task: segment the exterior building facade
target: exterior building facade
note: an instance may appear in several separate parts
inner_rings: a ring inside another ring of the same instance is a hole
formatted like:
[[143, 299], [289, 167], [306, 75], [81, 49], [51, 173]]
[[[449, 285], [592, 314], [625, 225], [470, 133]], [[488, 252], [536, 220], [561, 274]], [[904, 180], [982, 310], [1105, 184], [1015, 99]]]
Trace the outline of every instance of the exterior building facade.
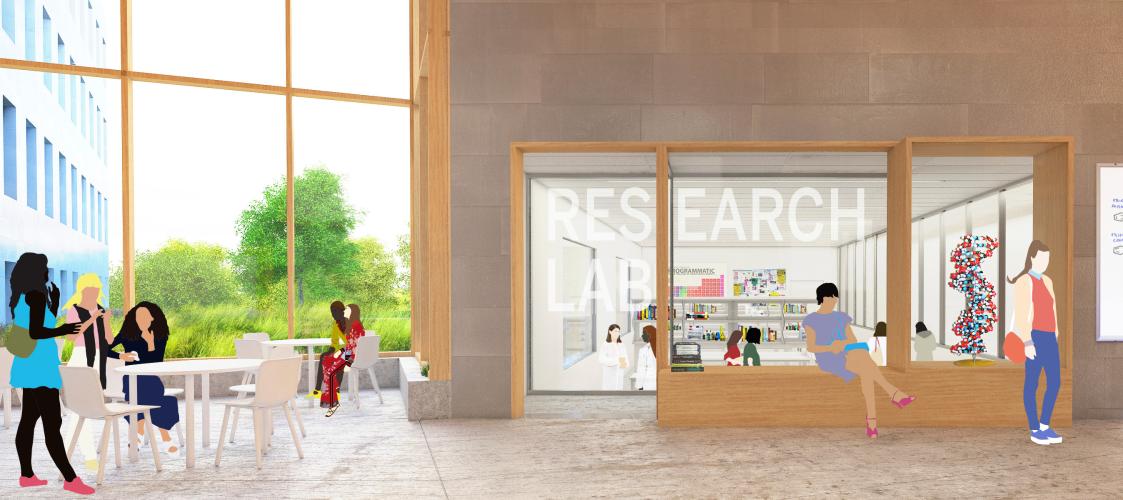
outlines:
[[[105, 82], [78, 76], [2, 70], [0, 74], [0, 94], [3, 106], [0, 142], [2, 146], [3, 192], [0, 196], [0, 258], [4, 263], [4, 313], [0, 318], [4, 324], [9, 323], [10, 275], [16, 261], [23, 252], [43, 253], [49, 257], [51, 278], [66, 298], [73, 293], [79, 275], [95, 272], [107, 284], [109, 272], [109, 192], [116, 192], [107, 163], [109, 120]], [[105, 31], [98, 3], [88, 0], [0, 0], [0, 57], [101, 67], [105, 60]]]

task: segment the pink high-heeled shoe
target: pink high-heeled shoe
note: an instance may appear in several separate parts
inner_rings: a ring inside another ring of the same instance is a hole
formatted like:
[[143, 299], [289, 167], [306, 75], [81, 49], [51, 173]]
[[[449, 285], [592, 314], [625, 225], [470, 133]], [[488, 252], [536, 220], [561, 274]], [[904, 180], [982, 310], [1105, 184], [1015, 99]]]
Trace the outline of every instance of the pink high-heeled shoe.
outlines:
[[902, 398], [899, 400], [895, 400], [895, 397], [898, 391], [896, 390], [891, 398], [891, 402], [899, 408], [902, 409], [904, 408], [916, 400], [916, 396], [909, 396]]
[[871, 428], [869, 424], [871, 420], [872, 421], [876, 422], [876, 418], [871, 418], [867, 417], [866, 420], [867, 421], [866, 428], [867, 437], [875, 440], [878, 436], [878, 430], [876, 425]]
[[39, 479], [35, 474], [29, 477], [25, 477], [21, 475], [19, 479], [19, 487], [31, 487], [47, 485], [48, 481]]

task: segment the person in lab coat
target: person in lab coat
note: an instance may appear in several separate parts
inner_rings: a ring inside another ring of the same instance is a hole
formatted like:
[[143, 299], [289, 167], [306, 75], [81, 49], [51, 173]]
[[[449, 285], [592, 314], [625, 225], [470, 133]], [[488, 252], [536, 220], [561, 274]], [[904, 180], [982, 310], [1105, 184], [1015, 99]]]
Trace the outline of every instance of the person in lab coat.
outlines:
[[656, 343], [656, 328], [652, 325], [645, 325], [642, 330], [642, 339], [645, 343], [637, 355], [637, 361], [635, 375], [637, 390], [655, 391], [657, 387], [657, 363], [654, 350]]
[[609, 326], [605, 341], [601, 346], [599, 354], [599, 360], [603, 368], [602, 390], [624, 390], [623, 382], [625, 373], [629, 365], [626, 346], [622, 342], [620, 326], [615, 323]]

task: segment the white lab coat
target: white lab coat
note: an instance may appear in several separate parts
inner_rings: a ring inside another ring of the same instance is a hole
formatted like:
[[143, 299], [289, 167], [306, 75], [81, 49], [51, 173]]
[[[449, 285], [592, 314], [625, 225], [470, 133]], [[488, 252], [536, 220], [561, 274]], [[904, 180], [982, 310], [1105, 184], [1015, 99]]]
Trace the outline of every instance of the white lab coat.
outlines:
[[[627, 349], [624, 343], [615, 343], [605, 342], [601, 344], [599, 354], [599, 360], [603, 368], [602, 383], [602, 390], [624, 390], [624, 379], [627, 368], [631, 364], [628, 358]], [[627, 363], [627, 366], [621, 366], [619, 360], [622, 356]]]
[[649, 391], [656, 390], [657, 386], [657, 380], [656, 371], [657, 365], [656, 358], [650, 344], [644, 344], [637, 355], [635, 376], [636, 380], [636, 388]]

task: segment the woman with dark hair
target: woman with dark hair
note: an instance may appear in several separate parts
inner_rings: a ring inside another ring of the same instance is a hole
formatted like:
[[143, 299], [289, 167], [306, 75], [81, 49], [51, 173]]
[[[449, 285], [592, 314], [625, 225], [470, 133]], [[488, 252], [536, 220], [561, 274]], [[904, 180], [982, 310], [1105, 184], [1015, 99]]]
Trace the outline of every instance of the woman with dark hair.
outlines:
[[735, 330], [728, 336], [727, 345], [727, 351], [724, 356], [727, 366], [742, 366], [743, 364], [739, 343], [743, 335], [740, 330]]
[[601, 345], [598, 359], [603, 368], [602, 375], [602, 390], [624, 390], [623, 383], [625, 372], [629, 365], [628, 361], [627, 350], [622, 341], [620, 326], [612, 323], [608, 328], [608, 332], [604, 341]]
[[[1059, 336], [1054, 288], [1052, 279], [1044, 274], [1050, 262], [1050, 249], [1042, 242], [1034, 239], [1029, 246], [1023, 270], [1017, 275], [1007, 280], [1015, 287], [1014, 333], [1023, 341], [1025, 348], [1025, 374], [1023, 390], [1023, 402], [1028, 421], [1031, 442], [1041, 445], [1059, 444], [1064, 440], [1050, 427], [1051, 415], [1058, 397], [1061, 383], [1058, 340]], [[1043, 370], [1046, 378], [1046, 387], [1039, 417], [1036, 402], [1039, 379]]]
[[751, 358], [751, 366], [761, 366], [761, 362], [759, 353], [756, 347], [761, 341], [762, 333], [760, 329], [756, 327], [750, 327], [747, 332], [746, 342], [743, 355], [742, 362], [743, 366], [749, 366]]
[[837, 376], [847, 382], [859, 377], [866, 406], [866, 431], [869, 438], [878, 438], [876, 419], [876, 405], [874, 399], [874, 385], [879, 385], [890, 397], [892, 403], [901, 409], [916, 400], [915, 396], [907, 395], [888, 382], [870, 356], [868, 344], [857, 341], [851, 327], [852, 319], [848, 314], [834, 310], [838, 303], [839, 290], [833, 283], [825, 283], [816, 288], [818, 310], [807, 315], [803, 323], [807, 336], [808, 351], [815, 354], [817, 364], [822, 370]]
[[[321, 408], [330, 408], [330, 403], [322, 396], [323, 390], [324, 370], [331, 361], [331, 357], [346, 344], [346, 332], [348, 331], [346, 313], [347, 309], [343, 302], [336, 300], [331, 303], [329, 307], [333, 324], [331, 328], [331, 345], [321, 356], [320, 361], [321, 366], [317, 373], [316, 388], [306, 397], [321, 399]], [[334, 392], [336, 388], [330, 388]]]
[[657, 359], [655, 355], [657, 331], [655, 326], [651, 325], [645, 325], [642, 329], [642, 339], [645, 344], [640, 350], [637, 356], [637, 364], [635, 373], [636, 387], [639, 390], [645, 390], [652, 391], [657, 389]]
[[347, 309], [347, 315], [346, 319], [350, 326], [345, 336], [346, 342], [342, 349], [331, 355], [326, 355], [322, 360], [322, 376], [328, 378], [330, 387], [336, 389], [324, 392], [321, 396], [321, 405], [328, 404], [327, 418], [332, 416], [339, 407], [339, 395], [338, 390], [345, 367], [350, 366], [353, 362], [358, 340], [366, 333], [361, 321], [361, 312], [358, 304], [348, 304]]
[[937, 343], [934, 335], [926, 326], [923, 322], [917, 322], [915, 326], [916, 333], [913, 342], [913, 347], [915, 354], [914, 361], [932, 361], [934, 357], [934, 353], [937, 347]]
[[[882, 343], [882, 339], [887, 339], [887, 322], [881, 321], [875, 324], [874, 331], [870, 340], [871, 348], [871, 353], [878, 353], [875, 360], [876, 363], [883, 366], [887, 363], [886, 353], [884, 345]], [[876, 356], [871, 354], [871, 358]]]
[[21, 471], [19, 482], [20, 487], [44, 486], [47, 482], [36, 477], [31, 464], [36, 422], [42, 419], [45, 444], [52, 459], [64, 478], [63, 489], [80, 494], [92, 494], [95, 490], [84, 483], [76, 474], [70, 464], [60, 432], [62, 422], [60, 400], [61, 378], [59, 370], [59, 352], [55, 337], [75, 334], [89, 327], [101, 313], [94, 313], [82, 324], [68, 323], [56, 327], [60, 293], [58, 287], [49, 282], [48, 258], [43, 254], [25, 253], [19, 257], [12, 271], [10, 282], [11, 297], [8, 307], [16, 327], [24, 329], [36, 345], [27, 357], [14, 356], [10, 374], [10, 386], [23, 389], [21, 417], [14, 440]]
[[[126, 361], [126, 365], [163, 362], [170, 331], [165, 315], [157, 305], [143, 300], [127, 312], [120, 330], [107, 348], [112, 349], [119, 345], [124, 347], [125, 352], [120, 354], [120, 358]], [[160, 448], [171, 457], [177, 457], [180, 451], [171, 441], [169, 431], [179, 422], [178, 403], [176, 397], [164, 395], [165, 387], [158, 376], [137, 376], [136, 404], [157, 406], [151, 412], [152, 423], [160, 432], [163, 443]], [[133, 401], [130, 396], [133, 389], [129, 384], [129, 376], [123, 376], [123, 389], [127, 401]], [[138, 424], [137, 429], [142, 436], [145, 428]]]

